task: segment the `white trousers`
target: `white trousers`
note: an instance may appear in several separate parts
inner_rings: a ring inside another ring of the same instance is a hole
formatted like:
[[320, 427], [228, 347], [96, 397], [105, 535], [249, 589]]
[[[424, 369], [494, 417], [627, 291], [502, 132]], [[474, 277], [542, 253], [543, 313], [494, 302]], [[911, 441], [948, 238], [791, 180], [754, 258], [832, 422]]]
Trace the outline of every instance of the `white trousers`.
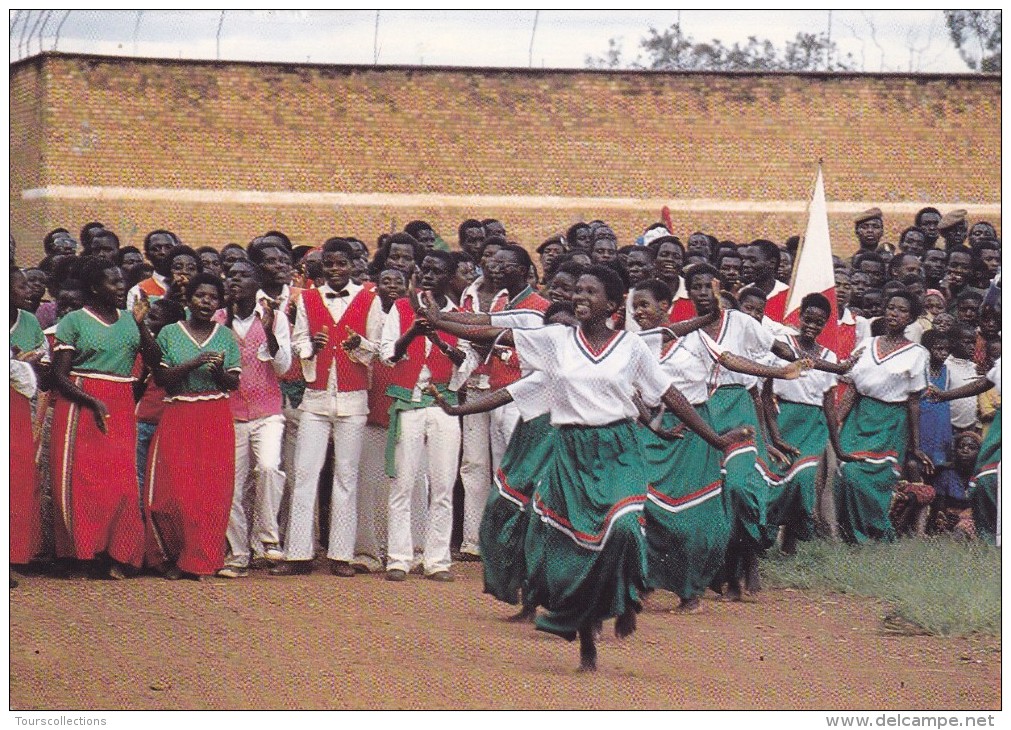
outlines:
[[331, 500], [328, 557], [333, 560], [351, 561], [353, 557], [357, 519], [357, 488], [360, 459], [366, 422], [365, 415], [332, 418], [303, 411], [299, 425], [295, 454], [295, 483], [291, 498], [285, 546], [286, 560], [311, 560], [314, 556], [314, 528], [319, 476], [325, 461], [328, 438], [333, 439], [335, 457]]
[[401, 412], [400, 417], [400, 438], [396, 447], [396, 464], [397, 476], [391, 488], [388, 506], [388, 569], [411, 570], [414, 554], [412, 535], [412, 501], [415, 497], [417, 477], [427, 454], [428, 500], [428, 521], [424, 536], [422, 563], [426, 574], [448, 570], [451, 564], [450, 547], [452, 524], [452, 492], [458, 470], [461, 433], [459, 419], [446, 414], [437, 406]]
[[479, 555], [479, 529], [492, 481], [492, 461], [490, 444], [491, 412], [462, 416], [462, 456], [459, 470], [464, 492], [462, 541], [460, 548], [461, 552]]
[[295, 450], [297, 442], [298, 427], [301, 420], [302, 410], [285, 405], [283, 409], [285, 424], [282, 446], [282, 469], [286, 475], [285, 493], [281, 503], [278, 517], [281, 541], [285, 541], [288, 519], [290, 512], [290, 499], [294, 489], [295, 463]]
[[367, 425], [365, 429], [357, 495], [357, 525], [354, 554], [354, 559], [375, 571], [381, 568], [387, 537], [387, 507], [391, 480], [384, 472], [384, 458], [387, 430], [378, 425]]
[[[226, 565], [246, 567], [249, 563], [251, 550], [258, 555], [262, 554], [264, 543], [279, 543], [278, 524], [278, 512], [284, 492], [285, 474], [280, 469], [284, 419], [280, 414], [245, 422], [235, 422], [235, 469], [233, 497], [226, 535], [229, 547]], [[251, 483], [255, 486], [252, 502], [252, 532], [250, 532], [250, 519], [247, 513], [248, 487]]]

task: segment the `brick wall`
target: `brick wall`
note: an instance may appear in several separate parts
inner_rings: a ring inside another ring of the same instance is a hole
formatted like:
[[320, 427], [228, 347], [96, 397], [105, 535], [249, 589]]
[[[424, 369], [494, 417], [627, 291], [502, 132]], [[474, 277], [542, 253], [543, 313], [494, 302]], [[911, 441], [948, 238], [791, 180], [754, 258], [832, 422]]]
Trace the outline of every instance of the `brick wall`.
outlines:
[[[886, 209], [886, 240], [894, 240], [921, 205], [960, 206], [999, 225], [1000, 177], [1000, 78], [981, 76], [600, 73], [575, 71], [341, 67], [145, 60], [47, 54], [11, 66], [11, 225], [28, 261], [40, 250], [44, 231], [61, 224], [75, 231], [87, 220], [99, 219], [136, 245], [151, 228], [170, 227], [191, 245], [244, 242], [270, 228], [286, 230], [296, 243], [316, 244], [332, 234], [355, 234], [367, 241], [416, 217], [428, 220], [453, 244], [457, 224], [465, 217], [500, 217], [517, 240], [531, 247], [577, 220], [599, 217], [612, 222], [624, 244], [659, 217], [657, 202], [671, 201], [680, 236], [699, 229], [739, 241], [762, 236], [780, 241], [802, 231], [807, 217], [795, 204], [809, 197], [816, 159], [823, 157], [829, 203], [879, 205]], [[834, 244], [841, 253], [854, 248], [850, 211], [839, 210], [830, 217]], [[379, 194], [338, 206], [324, 199], [289, 205], [286, 193]], [[55, 190], [25, 200], [23, 192], [46, 186], [102, 187], [101, 193]], [[271, 193], [257, 203], [242, 202], [250, 190]], [[172, 194], [180, 190], [218, 192], [213, 201], [203, 201], [199, 193]], [[459, 196], [496, 196], [499, 200], [479, 204]], [[686, 201], [713, 200], [701, 210]], [[602, 205], [587, 198], [617, 199]]]

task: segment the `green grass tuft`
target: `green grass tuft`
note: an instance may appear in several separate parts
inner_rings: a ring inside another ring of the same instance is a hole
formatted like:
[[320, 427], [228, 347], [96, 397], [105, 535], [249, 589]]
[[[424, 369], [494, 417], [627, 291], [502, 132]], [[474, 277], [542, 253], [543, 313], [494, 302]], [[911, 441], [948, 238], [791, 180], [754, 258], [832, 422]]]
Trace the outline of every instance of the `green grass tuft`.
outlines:
[[1001, 594], [1000, 549], [980, 542], [961, 542], [945, 537], [902, 539], [895, 543], [875, 543], [859, 546], [817, 540], [799, 544], [797, 554], [791, 557], [772, 550], [761, 564], [762, 578], [768, 586], [807, 589], [826, 589], [852, 595], [878, 598], [890, 604], [896, 617], [930, 634], [957, 637], [975, 632], [996, 635], [1000, 633]]

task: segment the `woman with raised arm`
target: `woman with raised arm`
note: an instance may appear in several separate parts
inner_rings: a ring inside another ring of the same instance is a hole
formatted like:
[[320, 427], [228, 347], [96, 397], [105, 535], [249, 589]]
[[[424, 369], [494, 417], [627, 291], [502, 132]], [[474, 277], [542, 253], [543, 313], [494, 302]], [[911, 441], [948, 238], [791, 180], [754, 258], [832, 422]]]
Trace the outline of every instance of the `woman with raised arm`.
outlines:
[[[537, 329], [516, 329], [463, 325], [468, 339], [514, 345], [524, 368], [545, 373], [550, 377], [551, 424], [556, 428], [553, 450], [529, 505], [539, 518], [531, 522], [525, 546], [531, 592], [550, 613], [537, 618], [537, 628], [580, 642], [581, 670], [596, 669], [595, 623], [616, 616], [615, 633], [621, 638], [635, 631], [636, 615], [646, 583], [646, 547], [640, 523], [649, 480], [635, 424], [638, 412], [633, 398], [638, 394], [648, 407], [662, 402], [715, 448], [723, 450], [747, 436], [741, 429], [721, 436], [708, 427], [666, 376], [648, 347], [635, 335], [610, 329], [606, 323], [623, 303], [624, 285], [615, 270], [593, 265], [578, 280], [572, 303], [579, 328], [552, 325]], [[429, 304], [425, 314], [436, 327], [442, 327], [439, 313]]]
[[[791, 453], [795, 458], [777, 485], [773, 488], [768, 506], [768, 523], [770, 527], [785, 526], [782, 549], [786, 554], [794, 554], [798, 540], [809, 540], [814, 536], [815, 484], [819, 462], [828, 445], [840, 463], [857, 461], [840, 446], [838, 420], [835, 407], [837, 375], [821, 371], [811, 371], [804, 378], [792, 381], [766, 381], [763, 401], [769, 423], [778, 426], [771, 429], [774, 444], [781, 452]], [[831, 314], [831, 304], [823, 295], [815, 293], [807, 296], [800, 303], [800, 335], [786, 335], [786, 342], [796, 356], [837, 362], [837, 354], [816, 342]]]
[[[973, 518], [977, 534], [992, 542], [998, 535], [999, 504], [998, 499], [998, 477], [1001, 458], [1001, 413], [998, 407], [993, 422], [979, 450], [968, 496], [972, 506]], [[975, 396], [986, 392], [995, 387], [999, 395], [1001, 388], [1001, 358], [997, 358], [992, 369], [984, 376], [957, 388], [942, 392], [932, 387], [928, 388], [927, 399], [936, 402], [944, 402], [960, 398]]]
[[[675, 413], [665, 413], [662, 417], [662, 428], [641, 434], [645, 456], [650, 472], [648, 499], [645, 510], [649, 568], [648, 587], [670, 590], [681, 598], [678, 613], [698, 613], [701, 609], [700, 597], [723, 566], [731, 534], [732, 516], [722, 498], [721, 455], [693, 432], [685, 430]], [[697, 411], [703, 412], [708, 398], [706, 362], [683, 346], [671, 330], [695, 322], [696, 327], [715, 322], [721, 314], [717, 307], [701, 317], [665, 328], [670, 301], [670, 290], [663, 281], [652, 280], [637, 284], [633, 297], [632, 312], [644, 338], [657, 355], [662, 368]], [[721, 364], [729, 369], [762, 377], [797, 378], [811, 363], [801, 360], [782, 367], [768, 367], [725, 351], [721, 357]], [[659, 347], [657, 332], [665, 335]]]
[[84, 263], [80, 275], [87, 290], [85, 306], [64, 316], [57, 325], [53, 361], [54, 386], [58, 393], [53, 420], [51, 458], [54, 483], [54, 525], [56, 552], [65, 572], [68, 559], [90, 560], [105, 559], [108, 577], [119, 580], [142, 566], [144, 551], [144, 527], [137, 496], [136, 465], [136, 425], [132, 387], [134, 362], [139, 351], [148, 367], [157, 367], [161, 352], [144, 322], [149, 305], [144, 294], [134, 304], [132, 315], [124, 311], [126, 290], [121, 270], [105, 258], [92, 258]]
[[919, 447], [920, 398], [927, 387], [929, 355], [925, 348], [906, 339], [903, 331], [921, 313], [918, 299], [905, 292], [895, 292], [888, 300], [883, 318], [885, 334], [866, 340], [864, 349], [848, 376], [855, 388], [855, 405], [843, 404], [840, 444], [842, 451], [860, 459], [839, 465], [834, 482], [834, 489], [839, 528], [843, 538], [849, 542], [861, 543], [876, 539], [895, 540], [896, 533], [888, 515], [894, 489], [904, 463], [912, 481], [919, 481], [920, 472], [931, 474], [934, 465]]
[[210, 274], [198, 273], [187, 281], [185, 295], [190, 318], [164, 327], [157, 338], [163, 354], [162, 365], [154, 371], [156, 383], [168, 392], [167, 405], [150, 447], [144, 497], [147, 513], [147, 555], [149, 563], [162, 571], [167, 579], [213, 575], [224, 566], [227, 525], [234, 487], [235, 437], [232, 413], [228, 403], [228, 392], [239, 387], [240, 353], [233, 331], [211, 320], [217, 310], [225, 303], [223, 280]]

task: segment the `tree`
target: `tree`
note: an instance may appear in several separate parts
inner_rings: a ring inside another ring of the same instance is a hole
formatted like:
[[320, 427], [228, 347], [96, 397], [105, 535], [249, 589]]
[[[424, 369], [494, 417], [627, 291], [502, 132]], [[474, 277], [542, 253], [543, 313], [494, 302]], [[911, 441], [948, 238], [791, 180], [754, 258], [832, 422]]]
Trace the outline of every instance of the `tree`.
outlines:
[[[736, 42], [730, 47], [717, 40], [698, 43], [676, 23], [661, 32], [650, 26], [647, 36], [640, 40], [639, 46], [646, 55], [645, 62], [640, 55], [626, 67], [657, 70], [722, 71], [756, 70], [761, 71], [837, 71], [854, 70], [853, 56], [839, 57], [836, 45], [826, 34], [799, 33], [780, 50], [769, 40], [750, 36], [744, 44]], [[585, 62], [588, 68], [622, 68], [621, 48], [616, 38], [609, 41], [609, 49], [604, 56], [587, 56]]]
[[971, 69], [983, 72], [1001, 72], [1001, 10], [944, 10], [944, 16], [951, 37], [961, 57]]

